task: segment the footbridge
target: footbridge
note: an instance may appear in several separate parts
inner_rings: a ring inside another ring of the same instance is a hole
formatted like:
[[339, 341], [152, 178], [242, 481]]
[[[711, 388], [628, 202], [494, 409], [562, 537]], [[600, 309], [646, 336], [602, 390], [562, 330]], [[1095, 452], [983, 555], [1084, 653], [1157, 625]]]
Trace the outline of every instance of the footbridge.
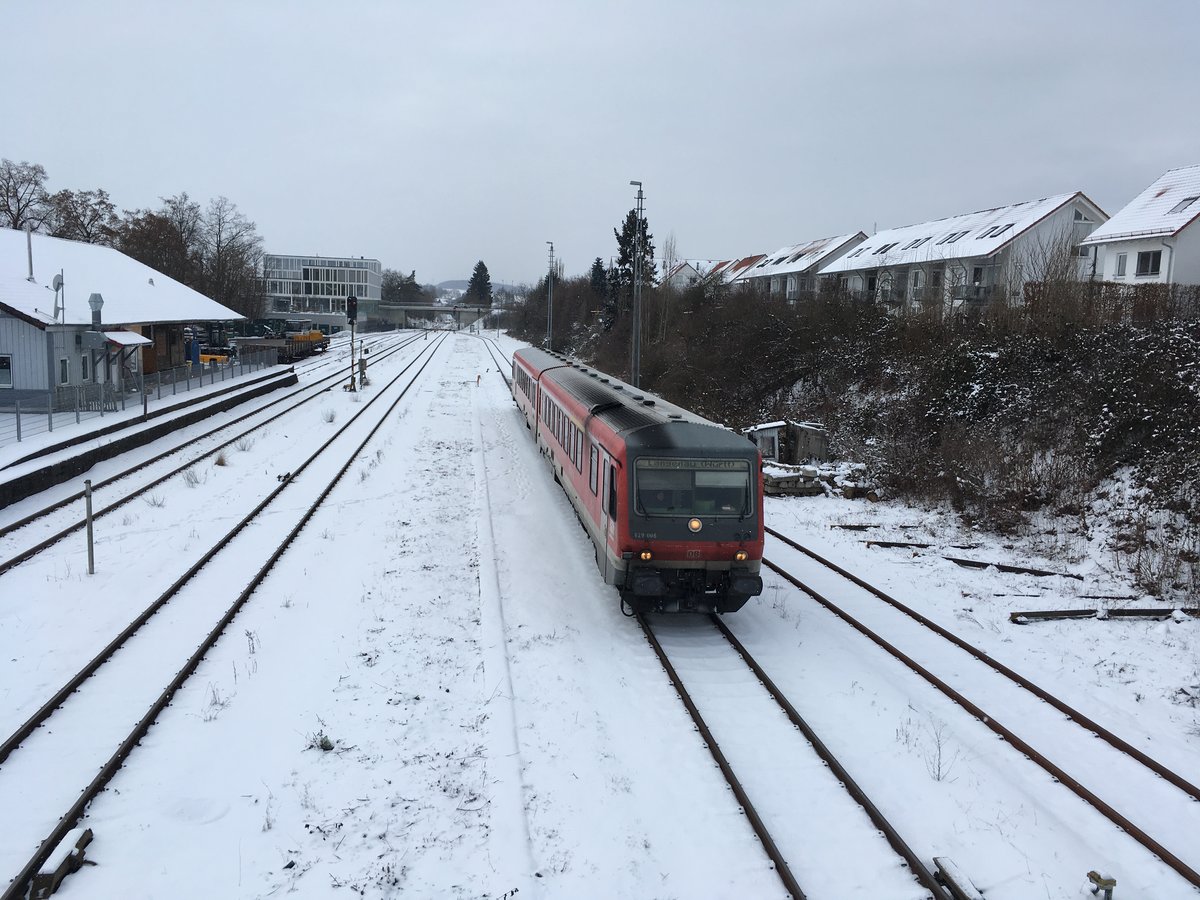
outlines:
[[446, 323], [448, 319], [452, 320], [456, 329], [473, 324], [496, 310], [496, 307], [457, 304], [453, 305], [386, 304], [381, 302], [377, 307], [379, 320], [404, 328]]

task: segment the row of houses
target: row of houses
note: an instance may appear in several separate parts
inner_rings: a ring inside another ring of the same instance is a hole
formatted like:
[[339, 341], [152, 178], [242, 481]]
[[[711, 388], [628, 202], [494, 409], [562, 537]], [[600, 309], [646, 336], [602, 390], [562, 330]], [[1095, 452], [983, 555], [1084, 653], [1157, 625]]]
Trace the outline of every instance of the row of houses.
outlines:
[[1027, 283], [1059, 278], [1094, 279], [1132, 285], [1151, 283], [1200, 284], [1200, 165], [1169, 170], [1111, 218], [1080, 191], [879, 231], [869, 236], [862, 231], [786, 246], [776, 251], [727, 260], [680, 262], [664, 274], [663, 282], [679, 289], [706, 280], [752, 289], [794, 301], [825, 286], [837, 286], [856, 296], [901, 308], [919, 309], [928, 304], [964, 305], [985, 302], [1000, 294], [1020, 298]]

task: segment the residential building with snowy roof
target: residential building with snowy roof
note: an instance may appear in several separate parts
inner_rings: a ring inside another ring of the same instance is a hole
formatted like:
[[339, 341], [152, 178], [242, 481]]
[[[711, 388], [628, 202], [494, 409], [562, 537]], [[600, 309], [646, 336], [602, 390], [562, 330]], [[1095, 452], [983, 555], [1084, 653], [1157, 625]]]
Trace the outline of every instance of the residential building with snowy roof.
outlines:
[[1200, 205], [1200, 165], [1170, 169], [1096, 230], [1083, 242], [1085, 246], [1094, 247], [1099, 258], [1096, 276], [1106, 281], [1134, 285], [1148, 283], [1179, 284], [1200, 284]]
[[741, 274], [749, 268], [765, 258], [766, 254], [756, 254], [747, 257], [717, 261], [708, 274], [708, 278], [716, 279], [725, 284], [733, 284]]
[[820, 277], [833, 279], [856, 296], [881, 302], [898, 309], [918, 309], [931, 304], [960, 305], [985, 302], [1002, 293], [1009, 298], [1021, 299], [1025, 283], [1065, 274], [1071, 277], [1090, 277], [1095, 255], [1081, 244], [1108, 216], [1080, 191], [880, 231], [819, 270]]
[[788, 301], [795, 301], [803, 296], [814, 294], [818, 287], [817, 274], [820, 269], [854, 249], [868, 238], [863, 231], [787, 246], [767, 255], [754, 265], [744, 268], [734, 279], [734, 284], [744, 284], [772, 296], [779, 296]]
[[665, 263], [660, 267], [662, 271], [658, 282], [663, 286], [676, 290], [684, 290], [700, 282], [713, 266], [713, 260], [678, 260], [668, 267]]

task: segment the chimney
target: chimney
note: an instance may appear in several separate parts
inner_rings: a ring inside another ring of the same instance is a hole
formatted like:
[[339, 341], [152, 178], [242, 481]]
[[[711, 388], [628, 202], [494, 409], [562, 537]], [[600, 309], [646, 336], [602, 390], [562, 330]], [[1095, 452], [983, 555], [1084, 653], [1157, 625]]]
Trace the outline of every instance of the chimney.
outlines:
[[33, 265], [32, 244], [32, 225], [27, 222], [25, 227], [27, 239], [28, 269], [28, 276], [27, 280], [30, 282], [35, 282]]

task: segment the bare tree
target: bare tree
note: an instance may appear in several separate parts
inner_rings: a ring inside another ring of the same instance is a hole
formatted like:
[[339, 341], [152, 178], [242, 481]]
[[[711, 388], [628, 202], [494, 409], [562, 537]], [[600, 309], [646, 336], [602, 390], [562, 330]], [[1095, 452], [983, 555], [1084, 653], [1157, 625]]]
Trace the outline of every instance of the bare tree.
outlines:
[[16, 163], [3, 158], [0, 162], [0, 225], [18, 230], [28, 225], [37, 231], [43, 230], [50, 212], [50, 208], [45, 188], [46, 172], [43, 166], [26, 162]]
[[261, 318], [265, 307], [265, 296], [259, 273], [262, 257], [262, 241], [255, 224], [244, 216], [233, 202], [222, 196], [212, 200], [198, 224], [198, 246], [200, 251], [203, 291], [211, 298], [252, 318]]
[[50, 211], [47, 223], [47, 230], [52, 236], [89, 243], [111, 245], [114, 241], [119, 221], [116, 215], [115, 207], [106, 191], [99, 189], [92, 191], [80, 191], [62, 190], [50, 196], [47, 201]]

